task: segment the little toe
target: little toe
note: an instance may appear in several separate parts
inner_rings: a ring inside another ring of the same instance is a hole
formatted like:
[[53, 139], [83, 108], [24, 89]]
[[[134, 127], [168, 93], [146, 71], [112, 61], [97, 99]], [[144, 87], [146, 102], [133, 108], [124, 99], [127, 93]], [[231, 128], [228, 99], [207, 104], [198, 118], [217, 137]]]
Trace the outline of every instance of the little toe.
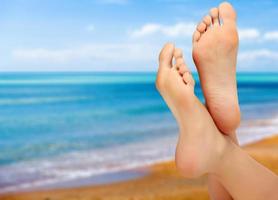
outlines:
[[218, 8], [213, 8], [210, 10], [210, 14], [212, 18], [212, 22], [213, 26], [220, 26], [219, 16], [219, 12]]
[[203, 21], [206, 25], [207, 26], [206, 29], [209, 29], [210, 28], [212, 24], [212, 20], [211, 16], [208, 15], [204, 17], [203, 20]]
[[197, 29], [193, 34], [192, 40], [193, 42], [194, 43], [199, 41], [201, 37], [201, 34]]

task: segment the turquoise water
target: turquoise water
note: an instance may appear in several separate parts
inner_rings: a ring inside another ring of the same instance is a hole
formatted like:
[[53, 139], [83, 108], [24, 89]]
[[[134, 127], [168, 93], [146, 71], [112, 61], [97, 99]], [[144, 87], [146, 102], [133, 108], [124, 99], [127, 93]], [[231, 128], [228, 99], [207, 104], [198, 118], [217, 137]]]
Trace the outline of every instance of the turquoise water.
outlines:
[[[154, 86], [155, 74], [150, 73], [3, 73], [0, 76], [0, 192], [4, 192], [56, 183], [69, 180], [92, 177], [109, 172], [114, 172], [167, 159], [172, 158], [178, 129], [172, 116]], [[243, 121], [240, 131], [241, 139], [243, 143], [262, 136], [266, 133], [278, 132], [278, 73], [263, 73], [253, 74], [243, 73], [238, 75], [239, 98], [243, 114]], [[198, 79], [195, 90], [198, 97], [203, 100]]]

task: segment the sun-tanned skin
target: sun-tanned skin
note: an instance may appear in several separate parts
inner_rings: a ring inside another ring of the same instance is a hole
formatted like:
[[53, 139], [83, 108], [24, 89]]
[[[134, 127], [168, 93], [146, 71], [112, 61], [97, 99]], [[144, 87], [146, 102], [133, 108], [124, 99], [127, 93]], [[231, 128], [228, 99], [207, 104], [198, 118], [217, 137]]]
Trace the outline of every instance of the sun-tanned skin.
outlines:
[[[238, 102], [236, 79], [236, 65], [238, 45], [238, 36], [236, 24], [236, 13], [233, 8], [229, 3], [225, 2], [219, 5], [219, 8], [214, 8], [210, 10], [210, 15], [205, 16], [202, 21], [197, 27], [193, 35], [193, 52], [192, 50], [193, 59], [197, 68], [200, 78], [201, 85], [204, 93], [207, 107], [218, 128], [222, 133], [229, 134], [234, 134], [234, 133], [240, 122], [240, 110]], [[220, 21], [222, 22], [220, 26]]]
[[[270, 200], [274, 200], [278, 198], [277, 190], [278, 188], [278, 179], [276, 175], [256, 162], [231, 141], [229, 137], [222, 134], [217, 128], [212, 118], [204, 105], [198, 99], [194, 93], [194, 81], [185, 64], [183, 59], [181, 50], [175, 48], [173, 44], [166, 44], [160, 53], [159, 62], [159, 68], [156, 83], [157, 88], [166, 102], [178, 122], [180, 132], [179, 139], [176, 150], [176, 164], [178, 169], [182, 175], [188, 178], [198, 177], [206, 173], [214, 175], [225, 187], [234, 199], [238, 200], [255, 199], [262, 200], [266, 198]], [[175, 65], [171, 62], [175, 59]]]

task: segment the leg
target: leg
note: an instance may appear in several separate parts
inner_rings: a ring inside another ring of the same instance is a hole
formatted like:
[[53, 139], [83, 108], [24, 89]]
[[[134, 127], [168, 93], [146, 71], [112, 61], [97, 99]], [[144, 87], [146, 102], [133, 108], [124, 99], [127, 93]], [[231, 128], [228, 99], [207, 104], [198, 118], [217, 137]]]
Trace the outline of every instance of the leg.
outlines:
[[[231, 195], [229, 193], [219, 181], [215, 175], [211, 174], [209, 174], [208, 177], [208, 186], [209, 194], [212, 200], [231, 200], [233, 199]], [[234, 133], [230, 134], [230, 138], [237, 146], [238, 144], [238, 142], [235, 131]]]
[[[238, 103], [235, 72], [236, 64], [236, 59], [238, 44], [238, 39], [235, 18], [236, 20], [236, 13], [230, 4], [226, 3], [222, 3], [219, 7], [211, 9], [210, 14], [203, 18], [202, 22], [198, 25], [193, 37], [193, 57], [199, 73], [202, 86], [206, 100], [207, 107], [218, 128], [225, 134], [229, 134], [235, 143], [237, 143], [237, 138], [235, 132], [240, 120], [240, 112]], [[208, 187], [211, 198], [216, 200], [220, 199], [225, 200], [230, 200], [232, 198], [222, 185], [218, 181], [214, 176], [209, 176], [209, 180]], [[220, 19], [224, 22], [220, 26]]]
[[234, 199], [239, 200], [244, 200], [248, 199], [257, 200], [264, 200], [262, 199], [274, 200], [278, 199], [278, 178], [276, 175], [253, 159], [239, 147], [232, 142], [226, 139], [227, 143], [227, 149], [226, 149], [222, 159], [217, 167], [215, 168], [213, 173], [216, 178], [220, 181], [233, 197]]
[[[203, 104], [198, 100], [194, 94], [194, 81], [190, 73], [186, 73], [187, 69], [181, 54], [175, 52], [175, 47], [171, 44], [166, 44], [160, 55], [160, 61], [156, 84], [159, 91], [171, 110], [179, 125], [180, 133], [176, 151], [176, 161], [177, 167], [183, 176], [190, 178], [197, 177], [206, 173], [212, 174], [218, 182], [222, 183], [234, 199], [258, 199], [258, 200], [267, 198], [271, 200], [277, 199], [278, 180], [277, 176], [251, 158], [232, 142], [230, 138], [221, 134], [214, 123], [212, 118]], [[171, 63], [175, 54], [176, 66]]]

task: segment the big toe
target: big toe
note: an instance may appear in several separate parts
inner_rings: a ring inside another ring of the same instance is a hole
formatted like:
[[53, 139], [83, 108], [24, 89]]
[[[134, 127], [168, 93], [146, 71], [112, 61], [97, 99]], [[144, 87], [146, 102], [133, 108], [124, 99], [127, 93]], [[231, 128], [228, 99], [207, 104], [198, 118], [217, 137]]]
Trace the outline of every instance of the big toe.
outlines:
[[170, 68], [172, 67], [172, 63], [175, 46], [171, 43], [167, 43], [163, 48], [160, 53], [159, 58], [159, 66], [156, 81], [156, 86], [159, 91], [162, 89], [165, 81], [165, 77], [167, 77], [167, 73]]
[[160, 67], [171, 67], [172, 65], [172, 61], [175, 47], [174, 46], [172, 43], [167, 43], [167, 45], [166, 43], [160, 53], [159, 58], [159, 63]]
[[224, 2], [219, 5], [219, 13], [220, 17], [223, 21], [224, 24], [225, 22], [226, 21], [236, 21], [236, 13], [233, 7], [230, 3], [226, 2]]

